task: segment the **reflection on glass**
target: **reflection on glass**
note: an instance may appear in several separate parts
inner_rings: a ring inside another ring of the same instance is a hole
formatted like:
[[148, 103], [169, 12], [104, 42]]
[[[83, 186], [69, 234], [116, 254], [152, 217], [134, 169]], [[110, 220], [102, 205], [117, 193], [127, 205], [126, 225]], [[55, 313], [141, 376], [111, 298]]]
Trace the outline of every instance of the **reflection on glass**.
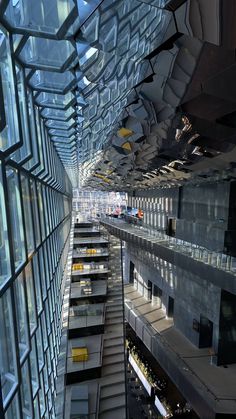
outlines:
[[17, 270], [21, 264], [25, 262], [26, 258], [26, 254], [25, 247], [23, 226], [22, 211], [20, 199], [19, 185], [18, 180], [18, 174], [16, 170], [8, 167], [6, 172], [7, 176], [8, 189], [9, 201], [12, 234], [13, 248], [14, 253], [15, 269]]
[[39, 393], [40, 409], [41, 416], [42, 418], [45, 412], [46, 407], [45, 406], [45, 400], [44, 387], [43, 373], [41, 371], [40, 376], [40, 388]]
[[21, 179], [22, 197], [23, 201], [24, 217], [25, 217], [26, 231], [27, 245], [28, 255], [29, 255], [33, 252], [35, 247], [34, 244], [33, 226], [32, 215], [30, 198], [29, 183], [28, 178], [22, 174]]
[[22, 274], [14, 281], [14, 293], [16, 313], [17, 328], [17, 332], [19, 348], [20, 358], [22, 359], [26, 353], [28, 349], [28, 339], [27, 314], [27, 310], [25, 296], [24, 283], [23, 276]]
[[47, 296], [47, 291], [46, 287], [45, 274], [44, 257], [43, 251], [42, 247], [41, 247], [38, 254], [39, 262], [40, 273], [41, 285], [42, 294], [43, 300], [45, 300]]
[[25, 271], [26, 282], [27, 300], [28, 310], [30, 326], [30, 329], [31, 335], [35, 329], [37, 325], [36, 314], [35, 295], [34, 284], [31, 262], [26, 266]]
[[75, 6], [73, 0], [50, 0], [50, 7], [48, 0], [11, 0], [9, 3], [4, 16], [13, 28], [28, 30], [36, 32], [42, 32], [48, 34], [56, 34]]
[[45, 225], [44, 214], [42, 198], [41, 185], [40, 183], [37, 183], [37, 188], [38, 200], [39, 206], [40, 222], [41, 226], [42, 240], [46, 239], [45, 238]]
[[1, 162], [0, 165], [0, 285], [4, 283], [7, 278], [9, 278], [10, 274], [10, 262], [9, 251], [8, 234], [7, 229], [6, 218], [5, 201], [2, 180], [2, 173]]
[[26, 361], [22, 367], [22, 372], [21, 372], [23, 379], [22, 378], [21, 389], [21, 394], [22, 408], [24, 415], [24, 417], [31, 418], [32, 416], [32, 402], [30, 384], [28, 361]]
[[28, 110], [27, 106], [26, 95], [23, 70], [18, 66], [16, 66], [16, 70], [17, 86], [19, 103], [19, 107], [21, 123], [22, 132], [23, 140], [23, 145], [13, 154], [13, 158], [18, 162], [21, 162], [30, 156], [31, 150], [29, 136], [28, 116], [27, 114]]
[[34, 417], [35, 419], [39, 419], [40, 417], [39, 413], [39, 409], [38, 396], [34, 399]]
[[36, 246], [38, 247], [41, 241], [40, 234], [39, 217], [38, 210], [38, 202], [37, 198], [35, 185], [35, 181], [31, 179], [30, 182], [30, 187], [32, 203], [33, 214], [34, 226], [35, 238], [36, 242]]
[[35, 119], [34, 106], [33, 104], [32, 93], [28, 88], [27, 90], [27, 105], [29, 117], [30, 127], [29, 125], [30, 131], [31, 142], [32, 148], [32, 157], [29, 162], [25, 163], [25, 167], [29, 170], [33, 167], [38, 163], [38, 147], [36, 130]]
[[42, 301], [41, 290], [41, 286], [39, 270], [38, 255], [36, 254], [33, 258], [33, 263], [34, 277], [35, 289], [36, 295], [37, 309], [38, 313], [40, 313], [42, 309]]
[[33, 337], [31, 341], [32, 347], [30, 354], [30, 359], [31, 375], [31, 379], [33, 392], [33, 396], [35, 395], [38, 390], [39, 386], [39, 381], [37, 365], [37, 357], [36, 350], [35, 337]]
[[42, 344], [41, 325], [39, 322], [39, 325], [39, 326], [36, 332], [36, 341], [37, 345], [38, 361], [38, 366], [40, 372], [43, 367], [44, 363], [43, 345]]
[[16, 102], [15, 90], [14, 83], [10, 48], [8, 36], [0, 30], [0, 46], [1, 44], [0, 53], [0, 101], [1, 105], [0, 110], [0, 150], [4, 151], [19, 141], [19, 135]]
[[8, 290], [0, 299], [0, 360], [1, 386], [3, 401], [6, 402], [8, 396], [11, 394], [15, 387], [16, 383], [16, 354], [14, 348], [15, 347], [14, 332], [12, 314], [12, 303], [10, 293]]
[[18, 392], [13, 399], [10, 405], [5, 414], [5, 419], [15, 419], [20, 417], [19, 401]]

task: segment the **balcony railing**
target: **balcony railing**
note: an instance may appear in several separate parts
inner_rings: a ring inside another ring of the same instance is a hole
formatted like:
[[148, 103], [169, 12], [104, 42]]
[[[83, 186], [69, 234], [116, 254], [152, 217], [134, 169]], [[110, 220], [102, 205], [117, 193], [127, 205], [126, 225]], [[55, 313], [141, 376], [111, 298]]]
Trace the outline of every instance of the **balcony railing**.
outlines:
[[196, 260], [212, 266], [219, 269], [230, 272], [236, 276], [236, 257], [235, 257], [218, 252], [210, 250], [199, 245], [195, 244], [173, 237], [168, 236], [165, 232], [146, 227], [141, 226], [127, 223], [123, 220], [109, 217], [104, 217], [101, 221], [106, 224], [114, 226], [128, 233], [132, 233], [139, 237], [143, 238], [149, 241], [159, 243], [163, 246], [169, 248], [186, 255]]

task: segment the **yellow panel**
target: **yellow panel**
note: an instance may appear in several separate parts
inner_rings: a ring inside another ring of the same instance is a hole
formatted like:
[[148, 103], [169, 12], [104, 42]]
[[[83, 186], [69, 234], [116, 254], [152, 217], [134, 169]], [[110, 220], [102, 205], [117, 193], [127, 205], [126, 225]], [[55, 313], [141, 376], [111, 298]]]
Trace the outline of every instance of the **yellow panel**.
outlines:
[[133, 131], [129, 129], [122, 127], [122, 128], [118, 130], [117, 134], [122, 137], [126, 137], [132, 135], [133, 133]]
[[84, 268], [83, 264], [79, 263], [75, 264], [73, 264], [72, 267], [72, 271], [79, 270], [83, 270], [83, 266]]
[[73, 362], [80, 362], [87, 361], [88, 359], [88, 351], [86, 347], [78, 347], [76, 348], [72, 348], [72, 358]]
[[131, 143], [130, 142], [126, 142], [122, 144], [122, 148], [129, 151], [132, 151]]

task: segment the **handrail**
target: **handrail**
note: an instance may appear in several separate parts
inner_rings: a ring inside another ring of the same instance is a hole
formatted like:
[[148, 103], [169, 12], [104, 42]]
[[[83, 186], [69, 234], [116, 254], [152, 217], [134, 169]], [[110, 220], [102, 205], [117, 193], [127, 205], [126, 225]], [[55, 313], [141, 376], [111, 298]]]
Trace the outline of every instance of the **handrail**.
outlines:
[[[152, 239], [156, 241], [160, 241], [162, 246], [172, 248], [176, 251], [186, 255], [204, 263], [219, 269], [229, 272], [236, 276], [236, 258], [232, 256], [224, 254], [220, 252], [210, 250], [202, 246], [173, 237], [169, 236], [163, 231], [131, 224], [126, 223], [124, 220], [120, 219], [104, 217], [102, 221], [104, 224], [120, 226], [120, 229], [131, 233], [133, 229], [140, 234], [135, 234], [141, 237], [147, 235], [146, 239]], [[122, 225], [125, 228], [121, 228]]]

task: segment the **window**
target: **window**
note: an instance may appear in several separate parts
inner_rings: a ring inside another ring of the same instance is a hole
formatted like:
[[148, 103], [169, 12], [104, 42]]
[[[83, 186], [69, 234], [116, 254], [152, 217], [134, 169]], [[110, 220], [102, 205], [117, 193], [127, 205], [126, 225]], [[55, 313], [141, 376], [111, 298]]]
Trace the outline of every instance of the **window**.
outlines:
[[29, 373], [28, 361], [26, 361], [22, 367], [22, 371], [21, 372], [22, 376], [21, 389], [21, 397], [23, 414], [25, 418], [30, 418], [33, 416], [32, 413], [32, 402], [31, 389]]
[[44, 257], [43, 248], [41, 247], [38, 254], [39, 262], [40, 273], [41, 285], [42, 294], [43, 300], [45, 300], [47, 296], [46, 282], [45, 273]]
[[23, 175], [22, 174], [21, 179], [22, 195], [24, 214], [26, 229], [27, 246], [28, 254], [29, 255], [33, 252], [35, 247], [34, 244], [33, 224], [32, 217], [31, 203], [30, 199], [29, 182], [27, 177]]
[[40, 183], [37, 183], [37, 187], [38, 201], [39, 207], [40, 221], [41, 225], [42, 239], [43, 241], [45, 238], [45, 226], [44, 211], [42, 198], [41, 185]]
[[13, 158], [18, 162], [22, 162], [31, 156], [31, 151], [29, 135], [28, 114], [28, 110], [26, 98], [26, 94], [24, 80], [24, 74], [22, 69], [17, 65], [15, 66], [16, 70], [17, 88], [18, 91], [19, 105], [20, 116], [22, 132], [23, 142], [22, 146], [13, 154]]
[[38, 147], [36, 130], [35, 119], [34, 107], [33, 102], [31, 90], [27, 89], [27, 107], [29, 116], [29, 120], [30, 126], [29, 124], [30, 131], [30, 135], [32, 151], [32, 157], [29, 162], [26, 163], [25, 166], [28, 170], [32, 169], [34, 166], [38, 164]]
[[0, 165], [0, 285], [4, 283], [9, 277], [11, 272], [10, 271], [10, 259], [9, 252], [8, 233], [7, 229], [6, 216], [5, 201], [2, 180], [2, 173], [1, 162]]
[[34, 225], [34, 229], [36, 242], [36, 246], [39, 246], [40, 242], [41, 242], [40, 233], [39, 219], [38, 208], [38, 203], [35, 186], [35, 180], [34, 182], [31, 178], [30, 183], [30, 188], [32, 203], [33, 215]]
[[37, 309], [38, 315], [42, 310], [42, 302], [41, 287], [39, 271], [38, 255], [36, 254], [33, 259], [34, 280], [35, 285], [36, 299], [37, 305]]
[[26, 266], [25, 271], [26, 284], [27, 298], [27, 302], [29, 318], [30, 326], [30, 333], [32, 334], [37, 326], [36, 312], [35, 295], [34, 285], [33, 274], [31, 264], [31, 262]]
[[12, 313], [12, 302], [11, 298], [10, 291], [7, 291], [0, 299], [0, 361], [1, 385], [2, 396], [4, 404], [6, 403], [9, 396], [11, 395], [15, 388], [17, 383], [17, 378], [16, 359], [14, 329]]
[[26, 299], [24, 286], [24, 282], [23, 273], [14, 281], [14, 289], [15, 307], [16, 311], [17, 331], [18, 341], [19, 347], [20, 359], [22, 359], [25, 355], [29, 349], [28, 336], [28, 329], [27, 314]]
[[16, 170], [9, 167], [7, 169], [7, 178], [8, 188], [9, 202], [11, 222], [12, 236], [14, 256], [15, 266], [15, 271], [19, 268], [21, 264], [25, 262], [26, 258], [26, 253], [24, 237], [23, 224], [22, 211], [20, 197], [19, 185], [18, 178], [18, 174]]
[[5, 419], [16, 419], [20, 418], [19, 400], [19, 398], [18, 393], [17, 393], [12, 401], [5, 414]]
[[36, 332], [36, 341], [37, 345], [38, 361], [39, 370], [40, 372], [44, 365], [44, 354], [42, 342], [41, 324], [39, 321], [39, 326]]
[[8, 35], [0, 29], [0, 42], [1, 46], [0, 53], [0, 97], [1, 101], [0, 116], [0, 150], [5, 151], [18, 142], [19, 142], [19, 131], [18, 124], [16, 103], [15, 86], [13, 75], [10, 45]]
[[37, 362], [37, 355], [36, 348], [35, 337], [33, 337], [31, 341], [32, 347], [30, 354], [30, 360], [31, 374], [31, 378], [33, 393], [33, 398], [37, 392], [39, 388], [39, 380]]

